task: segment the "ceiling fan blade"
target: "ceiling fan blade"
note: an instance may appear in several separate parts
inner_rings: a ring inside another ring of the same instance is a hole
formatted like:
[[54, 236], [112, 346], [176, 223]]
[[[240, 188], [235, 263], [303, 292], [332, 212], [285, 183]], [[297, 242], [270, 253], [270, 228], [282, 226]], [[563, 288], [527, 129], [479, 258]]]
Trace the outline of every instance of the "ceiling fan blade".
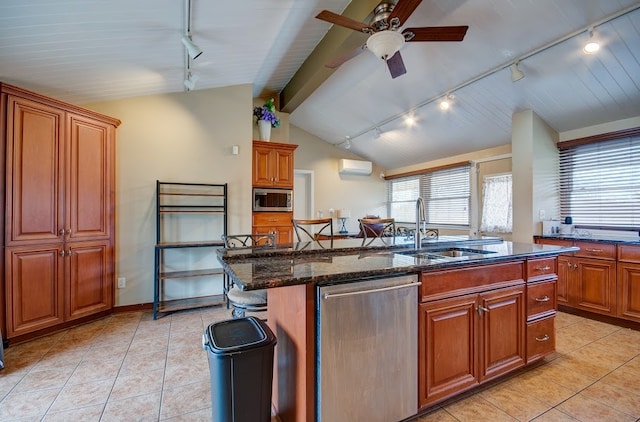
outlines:
[[403, 60], [399, 51], [398, 50], [391, 58], [387, 59], [387, 65], [393, 79], [406, 73], [406, 69]]
[[468, 26], [446, 26], [444, 27], [430, 27], [408, 28], [403, 31], [403, 36], [408, 33], [412, 33], [416, 36], [407, 40], [408, 42], [425, 41], [462, 41], [464, 38], [468, 29]]
[[423, 0], [398, 0], [398, 1], [388, 18], [389, 23], [393, 18], [397, 17], [400, 21], [400, 25], [403, 25], [409, 17], [415, 10], [421, 2]]
[[335, 13], [327, 10], [323, 10], [315, 17], [318, 19], [337, 25], [358, 31], [363, 32], [371, 28], [370, 26], [352, 19]]
[[338, 67], [347, 61], [359, 55], [362, 51], [366, 50], [366, 43], [355, 48], [340, 56], [333, 59], [325, 64], [326, 67], [331, 68], [336, 68]]

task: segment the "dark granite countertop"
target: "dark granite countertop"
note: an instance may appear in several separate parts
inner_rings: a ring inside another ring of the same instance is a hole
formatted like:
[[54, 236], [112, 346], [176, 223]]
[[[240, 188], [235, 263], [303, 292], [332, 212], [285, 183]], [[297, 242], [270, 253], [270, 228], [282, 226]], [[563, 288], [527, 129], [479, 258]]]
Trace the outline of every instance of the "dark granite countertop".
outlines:
[[[220, 250], [218, 256], [226, 272], [241, 289], [250, 290], [312, 283], [320, 285], [377, 277], [451, 268], [497, 262], [529, 257], [552, 256], [562, 252], [573, 251], [577, 248], [546, 245], [505, 242], [498, 238], [473, 238], [466, 236], [442, 236], [437, 239], [430, 239], [416, 252], [412, 239], [396, 238], [395, 244], [387, 245], [378, 240], [363, 248], [362, 239], [349, 239], [328, 241], [296, 243], [277, 248]], [[472, 249], [480, 252], [458, 257], [444, 257], [428, 253], [452, 247]], [[426, 253], [426, 256], [412, 256], [415, 252]]]
[[640, 236], [633, 238], [629, 236], [603, 235], [591, 234], [587, 231], [578, 231], [577, 233], [567, 234], [539, 235], [534, 237], [534, 239], [557, 239], [574, 241], [574, 240], [606, 243], [640, 245]]

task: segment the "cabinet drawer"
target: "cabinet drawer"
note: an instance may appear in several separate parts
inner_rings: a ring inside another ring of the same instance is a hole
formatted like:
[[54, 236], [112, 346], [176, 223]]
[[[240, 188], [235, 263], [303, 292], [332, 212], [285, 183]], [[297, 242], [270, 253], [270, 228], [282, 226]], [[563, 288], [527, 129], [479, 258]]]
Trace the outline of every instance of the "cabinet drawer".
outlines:
[[527, 261], [527, 279], [530, 280], [542, 279], [551, 277], [556, 274], [556, 257], [553, 258], [535, 259]]
[[535, 243], [539, 244], [543, 244], [561, 246], [573, 246], [573, 241], [571, 240], [558, 239], [548, 238], [536, 238]]
[[291, 218], [292, 220], [292, 213], [264, 212], [259, 213], [253, 213], [253, 226], [288, 226], [292, 225]]
[[483, 266], [477, 266], [455, 270], [428, 272], [422, 273], [422, 278], [421, 293], [422, 301], [439, 299], [459, 294], [471, 293], [486, 290], [488, 285], [497, 288], [524, 282], [524, 261], [513, 262]]
[[576, 241], [574, 245], [580, 248], [580, 250], [575, 252], [575, 256], [596, 258], [603, 259], [607, 259], [616, 260], [616, 244], [611, 244], [596, 242], [592, 242]]
[[528, 320], [538, 318], [554, 312], [557, 307], [556, 298], [556, 281], [552, 281], [536, 283], [527, 285], [527, 316]]
[[640, 246], [622, 245], [618, 245], [618, 261], [633, 262], [640, 263]]
[[542, 358], [555, 350], [555, 315], [535, 322], [527, 323], [527, 364]]

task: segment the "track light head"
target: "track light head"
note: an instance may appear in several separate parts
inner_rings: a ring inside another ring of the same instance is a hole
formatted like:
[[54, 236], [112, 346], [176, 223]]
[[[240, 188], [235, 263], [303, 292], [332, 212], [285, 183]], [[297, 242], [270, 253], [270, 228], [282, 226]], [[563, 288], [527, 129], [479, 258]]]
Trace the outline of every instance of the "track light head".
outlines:
[[596, 53], [599, 49], [600, 45], [597, 39], [594, 35], [594, 28], [590, 28], [588, 32], [589, 34], [589, 39], [588, 41], [583, 48], [584, 53], [587, 54], [592, 54]]
[[520, 62], [514, 62], [509, 66], [511, 77], [512, 82], [515, 82], [520, 80], [524, 78], [525, 74], [519, 69], [518, 64]]
[[192, 91], [195, 89], [195, 85], [198, 78], [197, 76], [192, 74], [189, 72], [186, 79], [183, 82], [188, 91]]
[[186, 35], [182, 37], [182, 43], [184, 44], [191, 59], [194, 59], [198, 57], [202, 54], [202, 50], [195, 44], [194, 44], [189, 36]]
[[344, 143], [344, 148], [348, 150], [349, 149], [351, 148], [350, 136], [346, 136], [346, 139]]

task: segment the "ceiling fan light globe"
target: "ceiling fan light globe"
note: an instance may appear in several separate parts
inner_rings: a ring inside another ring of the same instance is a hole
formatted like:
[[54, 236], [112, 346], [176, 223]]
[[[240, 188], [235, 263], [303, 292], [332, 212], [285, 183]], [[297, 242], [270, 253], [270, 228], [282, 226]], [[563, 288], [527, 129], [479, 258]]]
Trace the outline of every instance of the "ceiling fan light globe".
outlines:
[[385, 61], [391, 57], [402, 48], [405, 42], [405, 39], [403, 35], [395, 31], [385, 30], [371, 35], [368, 39], [366, 44], [368, 49], [377, 57]]

